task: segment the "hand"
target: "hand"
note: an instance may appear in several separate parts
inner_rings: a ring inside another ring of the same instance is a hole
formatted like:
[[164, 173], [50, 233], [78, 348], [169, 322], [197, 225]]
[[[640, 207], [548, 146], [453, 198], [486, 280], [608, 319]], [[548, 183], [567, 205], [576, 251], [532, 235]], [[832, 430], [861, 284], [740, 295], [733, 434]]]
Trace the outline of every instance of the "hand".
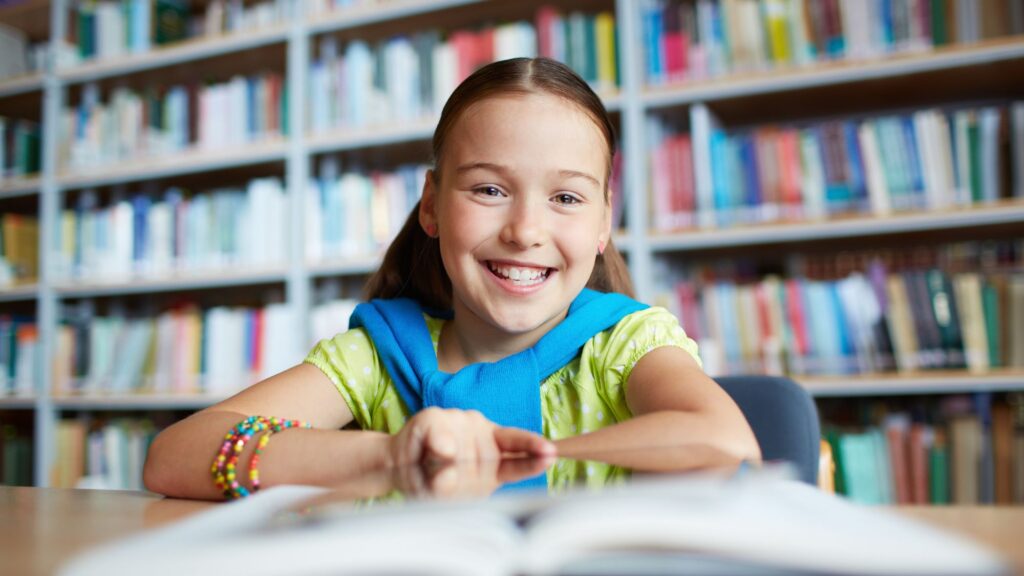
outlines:
[[505, 456], [520, 454], [531, 456], [553, 456], [556, 452], [554, 445], [541, 436], [523, 429], [501, 427], [488, 420], [479, 412], [454, 409], [427, 408], [414, 415], [397, 435], [391, 437], [389, 444], [390, 458], [393, 465], [402, 466], [427, 462], [449, 462], [459, 460], [484, 461], [496, 461]]
[[488, 496], [503, 485], [515, 482], [541, 474], [556, 460], [553, 456], [533, 457], [505, 458], [498, 460], [477, 460], [394, 467], [393, 486], [408, 497], [439, 499], [458, 499], [475, 498]]

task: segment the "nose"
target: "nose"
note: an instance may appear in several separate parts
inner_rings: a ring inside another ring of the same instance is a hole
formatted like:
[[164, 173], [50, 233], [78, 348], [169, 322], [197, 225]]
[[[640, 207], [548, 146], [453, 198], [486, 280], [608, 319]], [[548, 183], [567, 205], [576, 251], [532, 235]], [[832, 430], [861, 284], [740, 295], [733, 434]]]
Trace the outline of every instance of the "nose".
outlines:
[[543, 244], [546, 235], [545, 218], [542, 202], [524, 195], [519, 195], [513, 202], [511, 207], [506, 213], [506, 218], [501, 231], [500, 238], [505, 243], [513, 245], [521, 249], [525, 249]]

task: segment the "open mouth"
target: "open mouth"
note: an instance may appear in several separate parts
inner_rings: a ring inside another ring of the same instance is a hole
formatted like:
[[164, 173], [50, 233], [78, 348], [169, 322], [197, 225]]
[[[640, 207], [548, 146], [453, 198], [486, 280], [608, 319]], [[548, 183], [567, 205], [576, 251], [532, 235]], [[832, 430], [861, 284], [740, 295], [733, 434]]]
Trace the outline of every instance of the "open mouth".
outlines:
[[513, 285], [526, 287], [541, 284], [548, 278], [553, 269], [551, 268], [540, 268], [508, 265], [487, 261], [486, 265], [490, 272], [496, 276], [513, 284]]

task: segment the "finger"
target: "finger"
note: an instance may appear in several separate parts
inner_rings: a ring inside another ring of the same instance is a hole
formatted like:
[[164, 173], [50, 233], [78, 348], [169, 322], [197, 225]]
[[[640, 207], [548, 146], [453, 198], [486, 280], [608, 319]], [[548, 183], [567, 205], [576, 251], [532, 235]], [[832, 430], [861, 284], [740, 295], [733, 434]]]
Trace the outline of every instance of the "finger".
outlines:
[[508, 483], [515, 482], [522, 479], [537, 476], [551, 466], [556, 460], [555, 456], [548, 455], [543, 456], [520, 458], [507, 458], [502, 460], [497, 472], [497, 479], [502, 483]]
[[428, 458], [432, 458], [444, 461], [448, 461], [456, 459], [458, 455], [458, 440], [448, 427], [436, 423], [425, 430], [426, 434], [423, 446], [426, 452]]
[[494, 432], [494, 439], [499, 450], [504, 453], [524, 453], [536, 456], [554, 456], [557, 452], [554, 444], [542, 436], [523, 429], [505, 427], [507, 428], [496, 428]]

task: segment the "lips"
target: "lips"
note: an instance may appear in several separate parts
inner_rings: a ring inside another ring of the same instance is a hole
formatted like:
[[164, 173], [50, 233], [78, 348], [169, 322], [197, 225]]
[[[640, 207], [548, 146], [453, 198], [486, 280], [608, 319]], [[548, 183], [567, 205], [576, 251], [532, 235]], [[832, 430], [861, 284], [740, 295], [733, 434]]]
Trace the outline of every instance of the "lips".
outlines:
[[529, 264], [492, 261], [486, 261], [485, 264], [489, 271], [497, 277], [509, 282], [515, 286], [519, 286], [526, 287], [538, 285], [546, 281], [553, 269], [546, 267]]

